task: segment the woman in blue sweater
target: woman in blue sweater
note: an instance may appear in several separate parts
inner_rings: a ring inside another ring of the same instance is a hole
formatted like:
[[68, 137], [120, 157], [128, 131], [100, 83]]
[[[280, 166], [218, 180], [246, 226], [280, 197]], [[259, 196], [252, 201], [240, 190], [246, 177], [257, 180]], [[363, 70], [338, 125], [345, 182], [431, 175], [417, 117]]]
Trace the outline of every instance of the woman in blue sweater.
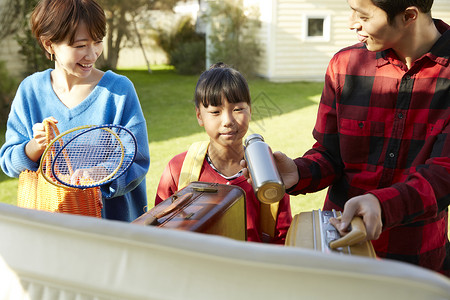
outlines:
[[93, 0], [41, 0], [31, 15], [32, 30], [39, 44], [49, 59], [55, 62], [55, 68], [36, 73], [23, 80], [19, 87], [11, 108], [7, 124], [6, 141], [0, 150], [0, 161], [2, 169], [8, 176], [17, 177], [24, 170], [37, 170], [40, 158], [46, 146], [45, 131], [42, 123], [45, 118], [52, 118], [57, 124], [60, 132], [83, 125], [120, 124], [133, 132], [137, 139], [138, 149], [135, 161], [126, 173], [111, 183], [101, 187], [103, 204], [102, 217], [109, 219], [132, 221], [143, 213], [147, 204], [145, 178], [150, 163], [146, 122], [134, 87], [130, 80], [111, 71], [104, 72], [95, 68], [94, 64], [103, 51], [102, 40], [106, 33], [105, 15], [103, 9]]

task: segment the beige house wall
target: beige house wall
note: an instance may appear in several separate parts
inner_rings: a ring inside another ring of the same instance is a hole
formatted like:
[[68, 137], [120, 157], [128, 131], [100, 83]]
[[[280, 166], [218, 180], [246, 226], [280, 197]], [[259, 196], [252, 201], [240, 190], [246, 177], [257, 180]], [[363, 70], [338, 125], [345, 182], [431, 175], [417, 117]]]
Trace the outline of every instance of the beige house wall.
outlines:
[[[258, 74], [272, 81], [294, 81], [303, 80], [308, 81], [323, 80], [327, 65], [332, 56], [342, 48], [358, 42], [354, 32], [348, 29], [348, 21], [350, 10], [346, 1], [326, 0], [254, 0], [249, 2], [253, 5], [258, 5], [261, 12], [261, 18], [262, 24], [259, 35], [263, 49]], [[306, 18], [315, 16], [329, 18], [329, 37], [321, 40], [306, 39]], [[450, 0], [434, 0], [433, 17], [442, 19], [448, 23], [450, 22]]]
[[432, 14], [433, 18], [441, 19], [447, 23], [448, 24], [450, 24], [450, 0], [434, 0], [434, 6], [433, 4]]

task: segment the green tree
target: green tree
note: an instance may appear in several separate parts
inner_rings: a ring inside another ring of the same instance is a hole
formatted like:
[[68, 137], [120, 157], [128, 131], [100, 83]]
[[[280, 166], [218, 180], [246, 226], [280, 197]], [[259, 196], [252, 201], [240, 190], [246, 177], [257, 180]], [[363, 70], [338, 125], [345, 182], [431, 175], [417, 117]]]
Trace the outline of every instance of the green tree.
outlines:
[[107, 34], [105, 44], [105, 51], [98, 61], [98, 67], [105, 69], [116, 69], [119, 57], [120, 51], [125, 41], [140, 40], [140, 36], [135, 23], [138, 15], [146, 11], [153, 10], [172, 10], [175, 5], [180, 1], [177, 0], [99, 0], [100, 5], [101, 4], [105, 11], [107, 23]]
[[13, 35], [21, 47], [20, 53], [22, 54], [25, 60], [25, 76], [36, 71], [52, 66], [48, 61], [32, 36], [29, 24], [29, 17], [32, 10], [39, 0], [2, 0], [0, 6], [0, 40]]
[[17, 31], [17, 30], [21, 24], [19, 20], [22, 13], [22, 5], [23, 5], [22, 1], [4, 1], [0, 3], [0, 39], [4, 39]]
[[17, 41], [21, 48], [19, 52], [23, 57], [25, 61], [25, 72], [24, 76], [52, 67], [54, 67], [54, 63], [48, 60], [36, 41], [31, 31], [30, 23], [29, 21], [31, 13], [33, 9], [37, 4], [39, 0], [29, 0], [27, 1], [20, 1], [21, 5], [20, 9], [21, 13], [19, 14], [17, 22], [20, 22], [21, 26], [17, 29], [15, 33], [15, 37]]
[[[20, 1], [2, 1], [0, 4], [0, 41], [14, 34], [21, 24], [20, 21], [22, 2]], [[3, 127], [6, 123], [7, 117], [10, 110], [10, 106], [18, 83], [14, 77], [9, 74], [4, 61], [0, 61], [0, 121], [0, 127]]]
[[227, 63], [237, 69], [246, 76], [251, 76], [255, 75], [261, 51], [261, 47], [256, 35], [257, 31], [261, 24], [259, 17], [259, 11], [255, 8], [249, 7], [244, 9], [243, 0], [225, 0], [210, 3], [209, 10], [205, 16], [205, 20], [210, 27], [210, 32], [208, 37], [211, 45], [208, 53], [207, 53], [209, 60], [213, 63], [220, 61]]
[[185, 16], [180, 19], [172, 28], [158, 28], [157, 44], [167, 53], [169, 59], [169, 63], [174, 66], [178, 73], [183, 74], [199, 74], [205, 70], [205, 39], [204, 34], [196, 33], [195, 25], [191, 17]]

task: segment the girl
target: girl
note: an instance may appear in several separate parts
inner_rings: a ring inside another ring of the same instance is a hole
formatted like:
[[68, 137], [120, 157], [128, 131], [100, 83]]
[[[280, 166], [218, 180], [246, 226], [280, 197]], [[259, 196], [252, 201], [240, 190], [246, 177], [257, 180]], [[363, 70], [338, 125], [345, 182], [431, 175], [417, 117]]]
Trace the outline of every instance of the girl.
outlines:
[[[241, 171], [240, 162], [244, 156], [243, 139], [247, 132], [251, 116], [251, 101], [247, 82], [239, 72], [221, 63], [218, 63], [202, 74], [199, 79], [195, 91], [195, 103], [196, 115], [199, 125], [203, 127], [210, 138], [209, 144], [199, 176], [199, 181], [236, 185], [242, 188], [246, 193], [247, 229], [247, 237], [248, 241], [262, 242], [267, 241], [267, 237], [261, 230], [261, 223], [260, 204], [251, 185], [247, 182]], [[155, 204], [159, 204], [163, 200], [169, 197], [177, 191], [181, 168], [187, 153], [187, 151], [174, 157], [168, 164], [163, 173], [158, 187]], [[270, 242], [283, 244], [292, 219], [289, 200], [289, 196], [285, 195], [279, 204], [275, 227], [275, 233]]]

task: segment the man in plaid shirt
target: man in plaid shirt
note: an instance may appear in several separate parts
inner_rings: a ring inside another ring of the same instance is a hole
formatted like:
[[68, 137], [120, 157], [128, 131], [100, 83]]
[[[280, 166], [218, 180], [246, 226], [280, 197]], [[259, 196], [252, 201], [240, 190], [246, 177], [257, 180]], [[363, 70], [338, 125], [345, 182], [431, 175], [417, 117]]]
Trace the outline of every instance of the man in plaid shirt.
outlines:
[[360, 43], [342, 50], [333, 57], [328, 67], [317, 119], [313, 134], [317, 142], [303, 157], [292, 160], [280, 152], [274, 154], [281, 174], [290, 194], [315, 192], [329, 186], [323, 210], [344, 210], [342, 220], [333, 220], [333, 224], [343, 232], [355, 214], [363, 217], [367, 232], [379, 257], [394, 259], [415, 264], [450, 276], [450, 246], [447, 235], [448, 221], [448, 207], [450, 203], [450, 82], [450, 30], [448, 25], [441, 21], [432, 19], [430, 11], [433, 0], [348, 0], [351, 10], [350, 29], [355, 30]]

